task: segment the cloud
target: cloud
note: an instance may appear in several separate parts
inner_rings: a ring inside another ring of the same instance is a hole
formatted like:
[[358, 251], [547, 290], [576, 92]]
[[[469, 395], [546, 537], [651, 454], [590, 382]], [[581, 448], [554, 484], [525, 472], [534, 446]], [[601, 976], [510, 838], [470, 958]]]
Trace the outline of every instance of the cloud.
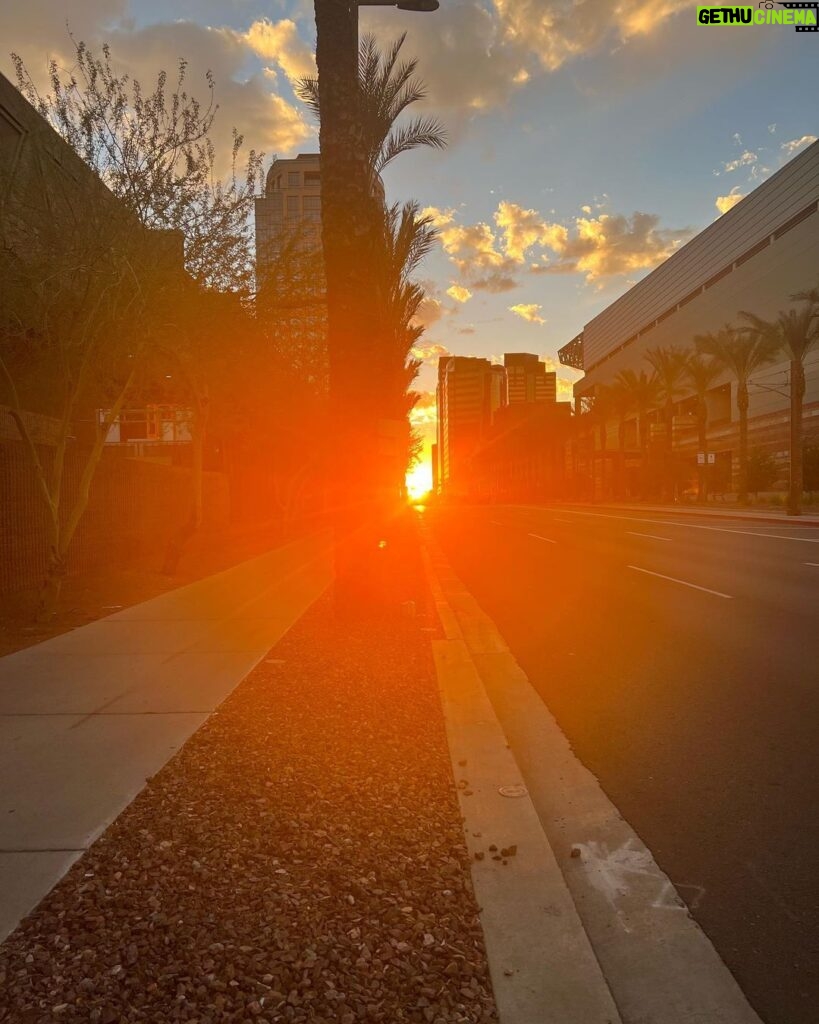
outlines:
[[422, 301], [414, 318], [414, 324], [427, 328], [440, 321], [445, 317], [454, 315], [457, 311], [457, 307], [449, 306], [445, 305], [443, 301], [428, 293]]
[[734, 207], [739, 202], [744, 198], [744, 194], [740, 192], [740, 186], [734, 186], [728, 195], [718, 196], [715, 201], [715, 205], [720, 214], [724, 214]]
[[[579, 379], [584, 375], [579, 371], [568, 370], [550, 355], [545, 355], [540, 358], [545, 364], [547, 372], [556, 372], [556, 387], [558, 400], [567, 399], [573, 399], [574, 395], [573, 389], [575, 380]], [[565, 376], [566, 372], [571, 373], [577, 372], [575, 378]]]
[[509, 44], [533, 55], [545, 71], [556, 71], [567, 62], [595, 51], [612, 42], [625, 42], [634, 37], [650, 34], [671, 16], [690, 6], [690, 0], [598, 0], [594, 3], [568, 4], [559, 0], [493, 0], [499, 18], [502, 38]]
[[804, 135], [801, 137], [781, 144], [780, 148], [786, 159], [790, 159], [799, 151], [817, 141], [817, 136], [813, 135]]
[[739, 157], [723, 164], [723, 173], [731, 173], [742, 167], [756, 164], [759, 158], [757, 153], [746, 150]]
[[523, 208], [513, 203], [502, 201], [494, 215], [495, 222], [501, 231], [503, 248], [507, 256], [518, 264], [525, 262], [526, 253], [536, 245], [560, 250], [568, 240], [568, 231], [563, 225], [547, 223], [537, 211]]
[[539, 304], [518, 304], [507, 307], [510, 311], [524, 320], [533, 324], [542, 325], [547, 322], [540, 314], [543, 307]]
[[[160, 71], [165, 70], [171, 83], [181, 57], [187, 61], [186, 91], [206, 103], [208, 99], [206, 73], [212, 71], [215, 81], [215, 100], [219, 107], [212, 134], [217, 153], [217, 171], [224, 174], [229, 168], [233, 126], [244, 136], [246, 146], [263, 152], [284, 154], [294, 150], [314, 133], [301, 110], [278, 92], [275, 80], [261, 70], [248, 74], [247, 60], [251, 52], [248, 42], [234, 30], [214, 29], [189, 21], [159, 23], [136, 29], [126, 17], [128, 4], [114, 0], [82, 0], [72, 3], [69, 26], [76, 39], [82, 39], [97, 53], [103, 41], [110, 42], [114, 69], [138, 79], [145, 90], [152, 88]], [[47, 59], [52, 56], [63, 67], [72, 67], [74, 49], [63, 20], [54, 16], [53, 4], [40, 0], [24, 4], [3, 6], [0, 27], [3, 37], [18, 40], [17, 48], [38, 86], [48, 88]]]
[[471, 225], [457, 224], [453, 211], [439, 212], [443, 224], [439, 232], [444, 250], [470, 288], [496, 292], [507, 291], [519, 286], [521, 274], [581, 274], [590, 285], [603, 279], [651, 268], [666, 259], [695, 233], [691, 228], [669, 229], [661, 227], [659, 215], [638, 211], [629, 216], [602, 212], [598, 215], [578, 217], [569, 225], [547, 221], [539, 212], [502, 200], [493, 217], [495, 228], [484, 222]]
[[447, 290], [447, 294], [454, 300], [460, 303], [465, 303], [471, 298], [473, 293], [466, 287], [457, 283], [453, 283]]
[[482, 222], [472, 225], [455, 224], [455, 211], [428, 207], [422, 213], [430, 217], [437, 228], [443, 249], [458, 270], [464, 282], [472, 289], [498, 293], [510, 290], [518, 286], [513, 274], [516, 269], [516, 261], [505, 256], [497, 247], [497, 240], [492, 226]]
[[[407, 18], [408, 51], [419, 57], [422, 74], [427, 85], [429, 105], [447, 121], [454, 136], [469, 122], [469, 117], [506, 106], [512, 96], [571, 62], [602, 52], [610, 53], [632, 40], [646, 39], [660, 32], [673, 16], [691, 5], [691, 0], [586, 0], [582, 3], [562, 0], [447, 0], [434, 15]], [[361, 24], [384, 40], [395, 38], [396, 26], [394, 12], [372, 7]], [[631, 66], [645, 70], [644, 49]]]
[[[526, 86], [529, 78], [531, 58], [526, 49], [506, 40], [496, 10], [482, 0], [447, 1], [434, 15], [412, 16], [400, 24], [408, 33], [407, 52], [417, 56], [428, 93], [428, 104], [446, 120], [451, 113], [471, 115], [504, 106], [511, 96]], [[383, 42], [394, 39], [397, 31], [395, 12], [374, 7], [367, 10], [366, 19], [362, 18], [362, 27], [373, 30]], [[451, 117], [450, 130], [456, 132], [461, 122]]]
[[437, 421], [437, 405], [435, 392], [431, 391], [418, 392], [418, 398], [413, 408], [410, 413], [410, 421], [413, 427], [417, 429], [423, 429], [432, 424], [433, 428]]
[[253, 22], [245, 33], [233, 33], [258, 56], [267, 61], [272, 61], [280, 67], [291, 82], [304, 77], [314, 76], [316, 72], [315, 60], [313, 50], [298, 34], [296, 23], [288, 18], [273, 23], [266, 17]]
[[426, 364], [437, 364], [438, 358], [448, 356], [452, 353], [443, 345], [436, 342], [423, 342], [412, 348], [411, 353], [413, 358], [417, 359]]

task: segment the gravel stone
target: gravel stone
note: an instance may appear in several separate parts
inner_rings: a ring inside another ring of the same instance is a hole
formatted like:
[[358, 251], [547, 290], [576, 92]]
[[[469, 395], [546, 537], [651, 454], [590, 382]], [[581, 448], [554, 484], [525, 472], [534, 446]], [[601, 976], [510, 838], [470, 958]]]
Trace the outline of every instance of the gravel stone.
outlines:
[[497, 1019], [429, 643], [434, 625], [419, 616], [357, 626], [336, 624], [328, 598], [316, 604], [162, 770], [0, 948], [0, 1023], [128, 1024], [132, 1022], [218, 1024], [414, 1022], [483, 1024]]

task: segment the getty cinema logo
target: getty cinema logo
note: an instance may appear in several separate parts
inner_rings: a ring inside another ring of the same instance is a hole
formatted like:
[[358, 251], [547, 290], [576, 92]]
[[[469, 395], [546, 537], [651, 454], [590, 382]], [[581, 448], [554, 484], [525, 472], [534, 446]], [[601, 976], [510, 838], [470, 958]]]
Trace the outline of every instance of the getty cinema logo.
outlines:
[[811, 3], [799, 2], [774, 3], [767, 0], [754, 6], [697, 6], [697, 22], [702, 25], [757, 25], [764, 26], [789, 25], [794, 26], [797, 32], [819, 32], [819, 0]]

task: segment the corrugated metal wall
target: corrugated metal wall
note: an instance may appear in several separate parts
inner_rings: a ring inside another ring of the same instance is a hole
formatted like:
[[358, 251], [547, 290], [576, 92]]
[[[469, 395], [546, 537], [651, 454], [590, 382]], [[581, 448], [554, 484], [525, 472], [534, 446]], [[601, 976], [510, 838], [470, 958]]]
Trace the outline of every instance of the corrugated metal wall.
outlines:
[[[663, 315], [716, 275], [725, 270], [813, 205], [815, 211], [819, 199], [819, 142], [815, 142], [731, 210], [716, 221], [586, 325], [583, 332], [585, 365], [587, 369], [595, 366], [602, 358]], [[778, 246], [785, 246], [789, 232], [780, 239], [771, 241], [771, 256]], [[812, 222], [814, 236], [819, 236], [819, 223]]]

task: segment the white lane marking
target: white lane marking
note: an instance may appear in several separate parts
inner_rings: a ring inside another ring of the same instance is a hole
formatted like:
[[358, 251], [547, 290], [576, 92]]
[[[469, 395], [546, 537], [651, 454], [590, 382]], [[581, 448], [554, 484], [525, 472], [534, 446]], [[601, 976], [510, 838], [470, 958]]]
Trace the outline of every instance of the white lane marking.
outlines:
[[810, 566], [819, 567], [819, 563], [811, 562], [805, 562], [804, 564], [808, 566]]
[[548, 543], [557, 544], [555, 540], [538, 535], [539, 534], [529, 533], [528, 536]]
[[[728, 529], [674, 521], [623, 516], [568, 510], [572, 514], [610, 519], [616, 519], [634, 522], [649, 523], [655, 525], [676, 526], [693, 529], [775, 539], [779, 539], [809, 543], [819, 544], [819, 539], [767, 534], [753, 533], [747, 530]], [[536, 506], [524, 506], [537, 510]]]
[[664, 541], [671, 541], [671, 538], [668, 538], [656, 535], [650, 535], [648, 534], [630, 531], [626, 531], [629, 535]]
[[490, 525], [493, 525], [502, 527], [505, 525], [498, 521], [492, 520], [491, 522], [490, 520]]
[[673, 582], [726, 599], [732, 599], [733, 596], [682, 580], [645, 569], [637, 566], [629, 565], [627, 568]]

